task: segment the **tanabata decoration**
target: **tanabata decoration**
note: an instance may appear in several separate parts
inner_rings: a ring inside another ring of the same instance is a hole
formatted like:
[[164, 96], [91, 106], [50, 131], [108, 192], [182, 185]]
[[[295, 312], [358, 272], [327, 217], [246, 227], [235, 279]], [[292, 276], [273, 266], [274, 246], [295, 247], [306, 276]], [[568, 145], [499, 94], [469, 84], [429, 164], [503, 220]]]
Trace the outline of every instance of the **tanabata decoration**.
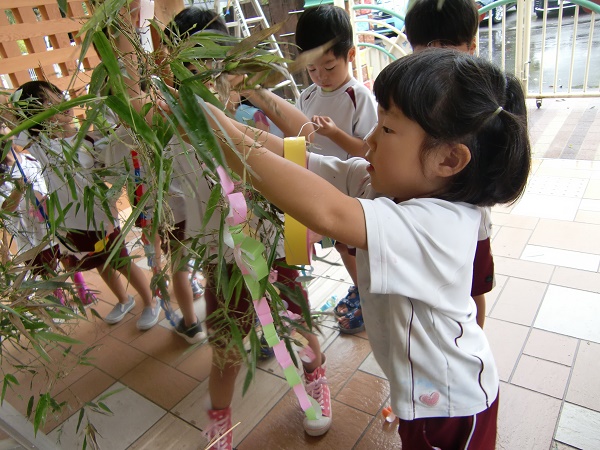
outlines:
[[[284, 217], [284, 245], [286, 257], [286, 262], [291, 265], [311, 265], [312, 245], [309, 238], [309, 230], [304, 225], [285, 212]], [[289, 137], [284, 139], [284, 157], [288, 160], [293, 162], [303, 167], [306, 167], [306, 144], [304, 136], [298, 137]]]
[[229, 213], [225, 220], [228, 227], [224, 231], [224, 243], [233, 250], [236, 263], [241, 271], [246, 286], [251, 295], [256, 313], [268, 345], [273, 348], [276, 359], [282, 368], [287, 381], [297, 397], [300, 405], [306, 416], [310, 420], [318, 420], [322, 415], [321, 407], [312, 397], [308, 396], [301, 379], [293, 363], [284, 341], [280, 340], [273, 322], [273, 318], [269, 304], [261, 291], [261, 280], [269, 276], [269, 269], [264, 254], [265, 248], [263, 244], [244, 233], [242, 224], [247, 218], [247, 205], [243, 193], [234, 191], [234, 185], [226, 170], [221, 166], [216, 169], [224, 196], [229, 206]]

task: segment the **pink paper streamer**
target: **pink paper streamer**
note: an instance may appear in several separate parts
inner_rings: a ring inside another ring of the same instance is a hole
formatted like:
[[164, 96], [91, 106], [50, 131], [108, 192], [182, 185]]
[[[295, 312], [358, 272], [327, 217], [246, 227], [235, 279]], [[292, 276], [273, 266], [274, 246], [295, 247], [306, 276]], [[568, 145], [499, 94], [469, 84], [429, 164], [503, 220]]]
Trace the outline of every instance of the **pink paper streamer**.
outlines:
[[282, 368], [285, 369], [293, 364], [289, 353], [285, 345], [285, 341], [280, 341], [277, 345], [273, 347], [274, 352], [277, 360]]
[[[227, 199], [230, 209], [226, 222], [230, 226], [238, 225], [246, 220], [247, 214], [247, 203], [242, 193], [233, 193], [235, 186], [225, 169], [219, 165], [217, 172], [224, 195]], [[262, 326], [273, 324], [273, 319], [269, 305], [265, 297], [260, 298], [262, 299], [252, 301], [259, 320]], [[284, 370], [292, 365], [292, 361], [284, 341], [280, 341], [273, 347], [277, 361]], [[303, 384], [301, 383], [291, 387], [296, 395], [303, 412], [309, 410], [312, 406]], [[243, 252], [240, 245], [236, 245], [233, 252], [235, 260], [243, 275], [247, 275], [251, 274], [251, 270], [244, 261], [242, 255]], [[277, 279], [277, 272], [272, 270], [269, 276], [269, 282], [274, 283]], [[307, 234], [307, 244], [310, 250], [311, 244], [308, 239]]]
[[303, 384], [301, 383], [300, 383], [294, 386], [293, 385], [293, 390], [299, 401], [301, 407], [304, 412], [312, 406], [310, 400], [309, 400], [307, 395]]
[[234, 190], [234, 184], [228, 174], [226, 170], [222, 166], [218, 166], [216, 170], [220, 180], [220, 183], [226, 195], [231, 194]]
[[229, 226], [234, 226], [238, 225], [242, 223], [246, 220], [247, 216], [247, 204], [245, 199], [243, 193], [240, 192], [236, 193], [232, 193], [227, 195], [230, 207], [228, 217], [227, 215], [226, 221]]

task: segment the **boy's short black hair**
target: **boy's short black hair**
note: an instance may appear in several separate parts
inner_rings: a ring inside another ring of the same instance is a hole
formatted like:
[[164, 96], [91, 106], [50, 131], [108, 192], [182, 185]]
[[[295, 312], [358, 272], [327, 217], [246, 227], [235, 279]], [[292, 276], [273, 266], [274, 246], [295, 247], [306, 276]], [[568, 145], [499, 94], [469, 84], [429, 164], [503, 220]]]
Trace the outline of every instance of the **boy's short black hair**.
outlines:
[[473, 0], [412, 0], [405, 18], [405, 32], [408, 40], [412, 47], [421, 46], [426, 47], [430, 43], [434, 41], [446, 42], [450, 45], [456, 46], [465, 44], [470, 45], [475, 37], [479, 24], [479, 15], [477, 6]]
[[531, 164], [531, 152], [527, 129], [527, 112], [524, 93], [520, 82], [513, 76], [505, 73], [491, 62], [452, 49], [430, 48], [398, 59], [384, 68], [375, 80], [373, 91], [379, 106], [386, 111], [396, 108], [425, 131], [426, 135], [421, 151], [422, 158], [426, 157], [429, 151], [439, 146], [459, 144], [465, 145], [471, 153], [471, 160], [463, 170], [454, 176], [446, 190], [436, 197], [455, 202], [465, 202], [481, 206], [491, 206], [498, 203], [507, 203], [516, 200], [524, 191]]
[[346, 58], [350, 49], [354, 46], [353, 39], [353, 31], [348, 13], [342, 8], [332, 5], [320, 5], [307, 8], [300, 16], [297, 24], [295, 36], [296, 42], [301, 52], [311, 50], [327, 43], [331, 41], [335, 42], [331, 50], [336, 58]]
[[[29, 118], [48, 108], [43, 104], [50, 100], [49, 93], [54, 93], [61, 99], [64, 94], [57, 86], [49, 82], [42, 80], [36, 80], [27, 82], [17, 88], [17, 91], [22, 91], [18, 100], [18, 106], [24, 117]], [[41, 123], [33, 126], [28, 130], [31, 136], [37, 136], [43, 128]]]
[[176, 37], [180, 39], [184, 39], [198, 32], [205, 30], [217, 31], [227, 35], [229, 34], [227, 26], [222, 17], [213, 10], [202, 8], [192, 6], [184, 9], [177, 14], [164, 30], [165, 37], [171, 41]]

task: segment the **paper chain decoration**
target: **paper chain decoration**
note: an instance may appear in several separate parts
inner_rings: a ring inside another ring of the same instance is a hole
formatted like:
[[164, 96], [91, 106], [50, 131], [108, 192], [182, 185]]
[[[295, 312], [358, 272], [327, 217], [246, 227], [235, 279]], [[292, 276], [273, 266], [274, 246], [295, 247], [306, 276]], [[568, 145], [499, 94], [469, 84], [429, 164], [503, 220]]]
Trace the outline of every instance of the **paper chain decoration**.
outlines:
[[229, 213], [225, 220], [229, 228], [225, 231], [224, 240], [226, 245], [233, 249], [235, 260], [242, 273], [246, 287], [251, 295], [256, 313], [263, 330], [264, 336], [269, 346], [273, 348], [277, 360], [282, 368], [287, 381], [297, 397], [302, 409], [309, 420], [317, 420], [323, 415], [320, 406], [312, 397], [307, 395], [301, 379], [292, 361], [284, 341], [280, 340], [274, 325], [271, 310], [266, 298], [261, 296], [260, 281], [269, 275], [269, 269], [264, 256], [265, 247], [262, 243], [243, 233], [242, 223], [247, 219], [247, 206], [245, 196], [240, 192], [234, 192], [234, 185], [226, 170], [220, 166], [217, 170], [224, 196], [229, 206]]

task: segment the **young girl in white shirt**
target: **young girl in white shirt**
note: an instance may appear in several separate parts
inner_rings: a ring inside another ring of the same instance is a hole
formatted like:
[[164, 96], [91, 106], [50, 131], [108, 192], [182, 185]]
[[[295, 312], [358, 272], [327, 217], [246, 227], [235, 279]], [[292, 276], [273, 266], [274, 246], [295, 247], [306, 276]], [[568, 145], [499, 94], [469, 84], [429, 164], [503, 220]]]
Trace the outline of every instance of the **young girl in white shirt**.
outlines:
[[[258, 143], [217, 110], [220, 132], [229, 135], [253, 172], [244, 172], [266, 198], [316, 232], [356, 247], [364, 320], [373, 352], [390, 383], [392, 410], [400, 419], [399, 431], [403, 450], [441, 448], [490, 450], [495, 448], [499, 380], [492, 353], [483, 331], [476, 323], [476, 306], [470, 295], [474, 255], [480, 220], [479, 207], [516, 201], [525, 189], [531, 159], [523, 91], [518, 81], [484, 60], [446, 49], [430, 49], [399, 59], [385, 68], [375, 82], [374, 92], [379, 104], [377, 125], [366, 140], [369, 147], [366, 159], [354, 158], [346, 161], [308, 153], [308, 170], [282, 158], [284, 142], [272, 135]], [[245, 166], [224, 141], [222, 146], [232, 169], [242, 174]]]
[[[72, 110], [57, 114], [43, 123], [33, 126], [28, 130], [29, 138], [26, 146], [28, 151], [40, 162], [48, 190], [47, 204], [49, 217], [54, 218], [54, 229], [64, 249], [70, 253], [62, 256], [62, 261], [68, 270], [87, 270], [96, 268], [118, 301], [104, 319], [109, 324], [120, 322], [135, 305], [134, 297], [127, 294], [126, 287], [119, 275], [124, 275], [141, 297], [144, 307], [137, 323], [137, 329], [146, 330], [158, 323], [160, 305], [153, 299], [149, 284], [142, 270], [130, 258], [121, 236], [116, 220], [116, 209], [113, 200], [99, 197], [94, 190], [93, 166], [95, 162], [93, 144], [85, 140], [76, 147], [77, 131], [73, 122]], [[26, 118], [42, 111], [49, 109], [63, 101], [62, 93], [58, 87], [45, 81], [30, 81], [17, 88], [20, 109]], [[119, 247], [114, 257], [109, 257], [115, 246]], [[93, 197], [90, 204], [90, 193]]]

